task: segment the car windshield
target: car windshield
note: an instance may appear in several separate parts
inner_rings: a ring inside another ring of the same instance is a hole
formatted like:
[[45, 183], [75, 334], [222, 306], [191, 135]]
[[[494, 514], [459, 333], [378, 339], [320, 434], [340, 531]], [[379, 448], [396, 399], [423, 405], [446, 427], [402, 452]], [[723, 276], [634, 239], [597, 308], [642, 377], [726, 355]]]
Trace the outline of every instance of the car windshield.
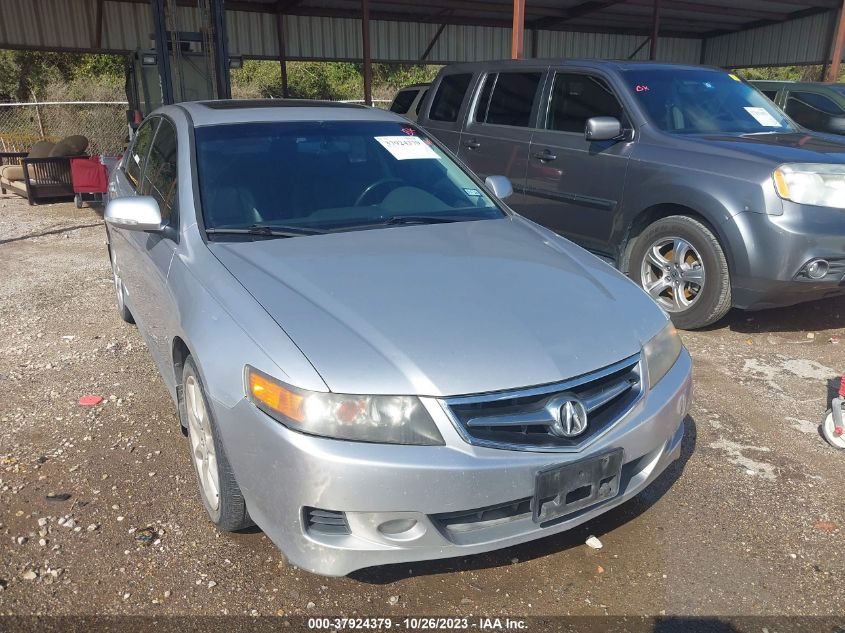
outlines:
[[503, 217], [504, 213], [478, 185], [421, 130], [406, 122], [272, 122], [231, 124], [196, 128], [197, 165], [205, 228], [218, 235], [237, 230], [256, 235], [291, 237], [300, 234], [371, 228], [398, 224], [477, 220]]
[[641, 70], [624, 70], [623, 78], [654, 124], [662, 130], [677, 134], [711, 134], [715, 133], [742, 134], [774, 132], [791, 132], [797, 130], [788, 117], [760, 92], [734, 75], [722, 71], [705, 69], [661, 69]]

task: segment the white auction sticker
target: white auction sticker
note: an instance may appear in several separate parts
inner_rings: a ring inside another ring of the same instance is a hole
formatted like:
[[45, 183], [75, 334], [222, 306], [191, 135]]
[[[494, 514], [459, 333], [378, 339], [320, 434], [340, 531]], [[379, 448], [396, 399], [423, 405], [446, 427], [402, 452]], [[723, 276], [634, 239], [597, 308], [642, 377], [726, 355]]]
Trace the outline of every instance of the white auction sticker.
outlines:
[[761, 126], [770, 127], [782, 127], [781, 123], [776, 120], [765, 108], [761, 107], [743, 107]]
[[440, 157], [433, 149], [420, 138], [415, 136], [381, 136], [374, 139], [379, 143], [397, 160], [418, 159], [439, 159]]

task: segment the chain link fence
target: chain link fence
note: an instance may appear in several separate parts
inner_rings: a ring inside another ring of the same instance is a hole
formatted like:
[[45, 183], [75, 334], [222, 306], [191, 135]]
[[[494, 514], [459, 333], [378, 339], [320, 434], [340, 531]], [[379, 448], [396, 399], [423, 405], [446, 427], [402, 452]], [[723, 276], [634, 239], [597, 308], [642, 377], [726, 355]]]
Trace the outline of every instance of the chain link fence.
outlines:
[[70, 135], [83, 135], [89, 139], [88, 154], [122, 155], [128, 139], [128, 126], [126, 120], [127, 103], [116, 101], [103, 102], [95, 101], [76, 102], [64, 102], [0, 103], [0, 151], [28, 151], [36, 141], [44, 139], [56, 142]]

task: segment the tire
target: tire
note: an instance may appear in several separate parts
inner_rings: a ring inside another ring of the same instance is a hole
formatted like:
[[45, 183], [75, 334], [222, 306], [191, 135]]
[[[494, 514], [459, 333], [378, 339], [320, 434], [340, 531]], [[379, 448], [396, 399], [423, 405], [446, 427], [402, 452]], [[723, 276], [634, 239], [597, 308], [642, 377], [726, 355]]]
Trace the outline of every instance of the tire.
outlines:
[[125, 322], [131, 324], [135, 323], [134, 317], [126, 304], [126, 290], [119, 274], [116, 259], [116, 255], [113, 250], [109, 247], [109, 254], [112, 267], [116, 302], [118, 311], [121, 319]]
[[182, 387], [179, 391], [179, 414], [183, 425], [187, 426], [191, 458], [197, 478], [200, 498], [211, 521], [222, 531], [238, 531], [254, 525], [248, 514], [245, 502], [225, 453], [215, 421], [198, 371], [192, 357], [188, 356], [184, 361], [182, 375]]
[[676, 327], [689, 330], [704, 327], [721, 319], [731, 307], [731, 291], [729, 270], [724, 252], [717, 238], [705, 224], [689, 216], [676, 215], [661, 219], [646, 227], [637, 237], [632, 247], [629, 262], [629, 276], [667, 311]]
[[83, 202], [82, 195], [78, 193], [74, 196], [75, 205], [77, 209], [79, 209], [83, 208]]
[[832, 411], [829, 408], [826, 413], [820, 429], [824, 438], [831, 446], [840, 450], [845, 450], [845, 435], [836, 435], [834, 431], [835, 427]]

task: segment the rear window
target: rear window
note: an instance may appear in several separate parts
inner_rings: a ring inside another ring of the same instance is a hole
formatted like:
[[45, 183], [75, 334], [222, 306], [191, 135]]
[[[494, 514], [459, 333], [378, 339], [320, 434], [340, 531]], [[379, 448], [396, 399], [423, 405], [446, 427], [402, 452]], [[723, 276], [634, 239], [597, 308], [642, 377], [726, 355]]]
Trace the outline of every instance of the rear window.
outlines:
[[407, 113], [411, 106], [417, 93], [417, 90], [403, 90], [396, 95], [389, 109], [394, 113], [403, 114]]
[[487, 75], [476, 113], [476, 121], [491, 124], [525, 127], [529, 126], [533, 105], [542, 74], [538, 72], [504, 72], [497, 75]]
[[447, 122], [457, 122], [459, 111], [470, 82], [472, 74], [462, 74], [446, 75], [442, 79], [434, 96], [429, 114], [431, 120]]

